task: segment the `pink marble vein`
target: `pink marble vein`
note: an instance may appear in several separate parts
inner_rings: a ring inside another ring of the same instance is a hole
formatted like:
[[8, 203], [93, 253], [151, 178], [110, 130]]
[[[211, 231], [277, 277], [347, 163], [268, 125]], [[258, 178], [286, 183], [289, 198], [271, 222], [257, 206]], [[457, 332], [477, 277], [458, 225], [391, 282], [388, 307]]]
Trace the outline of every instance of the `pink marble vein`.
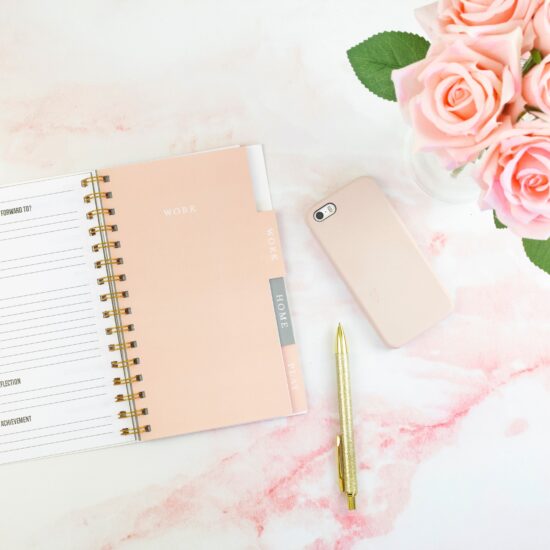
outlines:
[[[63, 517], [49, 535], [54, 536], [68, 527], [87, 526], [86, 535], [79, 543], [79, 548], [100, 548], [104, 550], [123, 548], [135, 541], [151, 541], [173, 530], [189, 535], [238, 527], [244, 548], [262, 546], [270, 549], [270, 533], [274, 524], [299, 522], [311, 535], [304, 547], [312, 549], [348, 549], [358, 541], [389, 533], [409, 501], [412, 481], [418, 466], [454, 440], [463, 418], [495, 391], [519, 377], [534, 376], [539, 370], [548, 379], [550, 361], [539, 360], [516, 372], [503, 372], [499, 377], [479, 383], [476, 387], [466, 387], [436, 419], [419, 409], [391, 406], [380, 397], [366, 394], [357, 409], [356, 422], [361, 492], [356, 513], [348, 513], [336, 487], [334, 445], [337, 421], [334, 415], [327, 415], [328, 404], [316, 408], [306, 416], [285, 420], [282, 426], [267, 429], [247, 448], [223, 457], [197, 477], [179, 477], [164, 488], [151, 488], [102, 503], [98, 506], [76, 511], [68, 517]], [[508, 427], [507, 436], [518, 435], [529, 427], [519, 418]], [[476, 368], [486, 369], [487, 361], [481, 361]], [[495, 374], [492, 367], [484, 371]], [[322, 533], [317, 529], [322, 521]]]

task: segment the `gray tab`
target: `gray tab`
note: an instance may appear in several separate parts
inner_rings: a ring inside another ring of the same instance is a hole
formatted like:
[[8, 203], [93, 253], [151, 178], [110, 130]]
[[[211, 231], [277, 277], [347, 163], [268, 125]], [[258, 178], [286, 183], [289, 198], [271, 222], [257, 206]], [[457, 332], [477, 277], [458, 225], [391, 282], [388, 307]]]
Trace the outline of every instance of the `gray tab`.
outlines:
[[274, 309], [276, 317], [279, 336], [281, 346], [293, 345], [295, 341], [290, 312], [289, 310], [284, 278], [283, 277], [270, 279], [270, 284]]

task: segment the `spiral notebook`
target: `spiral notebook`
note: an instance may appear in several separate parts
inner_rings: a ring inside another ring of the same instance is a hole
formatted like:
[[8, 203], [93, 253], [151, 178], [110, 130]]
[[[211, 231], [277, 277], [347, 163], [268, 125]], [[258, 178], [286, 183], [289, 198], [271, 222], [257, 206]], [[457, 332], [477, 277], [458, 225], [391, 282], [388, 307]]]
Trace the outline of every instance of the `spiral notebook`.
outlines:
[[0, 187], [0, 463], [130, 442], [144, 441], [305, 412], [306, 400], [284, 282], [285, 273], [275, 215], [272, 210], [261, 146], [238, 147]]

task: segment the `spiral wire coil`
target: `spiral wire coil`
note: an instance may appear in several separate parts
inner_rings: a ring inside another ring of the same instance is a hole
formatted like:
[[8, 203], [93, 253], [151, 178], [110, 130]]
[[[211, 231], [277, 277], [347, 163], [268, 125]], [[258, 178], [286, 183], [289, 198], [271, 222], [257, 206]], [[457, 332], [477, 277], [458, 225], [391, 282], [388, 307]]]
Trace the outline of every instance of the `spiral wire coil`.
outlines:
[[91, 187], [91, 192], [84, 196], [84, 203], [92, 205], [92, 209], [85, 215], [88, 220], [96, 220], [97, 225], [89, 229], [89, 235], [100, 237], [100, 241], [92, 246], [92, 252], [102, 254], [102, 259], [95, 261], [94, 267], [98, 269], [105, 268], [107, 274], [97, 279], [98, 285], [108, 285], [109, 291], [100, 295], [100, 302], [110, 302], [112, 309], [106, 309], [103, 313], [103, 318], [113, 318], [114, 326], [106, 328], [106, 334], [116, 336], [118, 343], [109, 345], [109, 351], [120, 353], [121, 359], [111, 361], [111, 367], [121, 369], [123, 376], [113, 378], [113, 384], [117, 387], [123, 387], [126, 391], [115, 396], [115, 402], [128, 404], [130, 411], [119, 411], [118, 418], [131, 420], [133, 426], [120, 429], [122, 435], [135, 435], [139, 440], [140, 434], [151, 431], [151, 426], [147, 424], [139, 425], [139, 417], [148, 415], [148, 408], [138, 408], [136, 401], [145, 398], [145, 391], [133, 391], [132, 384], [143, 381], [143, 375], [131, 372], [132, 367], [141, 364], [138, 357], [128, 357], [128, 351], [137, 347], [137, 342], [132, 340], [126, 341], [126, 334], [134, 332], [134, 325], [130, 323], [124, 323], [121, 317], [131, 315], [131, 308], [120, 305], [119, 300], [130, 297], [128, 291], [118, 289], [116, 283], [126, 281], [126, 275], [114, 273], [113, 268], [123, 264], [123, 259], [119, 257], [111, 257], [111, 250], [121, 248], [121, 243], [116, 240], [111, 240], [111, 234], [119, 230], [117, 226], [106, 222], [106, 217], [115, 215], [115, 210], [103, 204], [107, 200], [111, 199], [113, 195], [110, 191], [106, 192], [100, 189], [100, 184], [109, 182], [109, 176], [97, 175], [92, 175], [80, 181], [83, 188]]

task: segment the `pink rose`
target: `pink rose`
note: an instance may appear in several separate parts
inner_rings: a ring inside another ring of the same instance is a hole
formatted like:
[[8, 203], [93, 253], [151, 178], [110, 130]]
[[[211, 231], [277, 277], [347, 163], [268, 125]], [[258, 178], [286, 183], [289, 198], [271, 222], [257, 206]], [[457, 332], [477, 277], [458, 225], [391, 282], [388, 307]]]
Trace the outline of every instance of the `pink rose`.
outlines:
[[455, 168], [475, 159], [481, 151], [497, 139], [497, 133], [503, 129], [511, 126], [511, 118], [505, 111], [505, 107], [514, 100], [521, 90], [521, 75], [520, 58], [521, 32], [517, 29], [506, 35], [487, 36], [476, 38], [460, 37], [451, 43], [438, 43], [430, 48], [426, 59], [393, 72], [392, 76], [398, 100], [405, 116], [414, 128], [417, 149], [431, 151], [439, 155], [450, 169]]
[[416, 10], [417, 18], [429, 35], [435, 37], [445, 37], [451, 35], [463, 34], [474, 37], [487, 35], [506, 34], [517, 28], [523, 32], [523, 44], [522, 51], [532, 50], [535, 38], [532, 19], [535, 12], [544, 0], [441, 0]]
[[543, 60], [540, 64], [534, 66], [526, 75], [523, 80], [523, 98], [526, 104], [540, 110], [544, 114], [540, 117], [550, 123], [550, 53]]
[[536, 13], [533, 20], [533, 25], [536, 36], [535, 43], [535, 47], [542, 51], [545, 55], [550, 53], [550, 0], [545, 0]]
[[482, 190], [480, 207], [494, 209], [499, 219], [513, 231], [523, 237], [542, 240], [550, 237], [550, 127], [526, 125], [512, 130], [499, 142], [492, 145], [486, 153], [477, 172], [477, 178]]

